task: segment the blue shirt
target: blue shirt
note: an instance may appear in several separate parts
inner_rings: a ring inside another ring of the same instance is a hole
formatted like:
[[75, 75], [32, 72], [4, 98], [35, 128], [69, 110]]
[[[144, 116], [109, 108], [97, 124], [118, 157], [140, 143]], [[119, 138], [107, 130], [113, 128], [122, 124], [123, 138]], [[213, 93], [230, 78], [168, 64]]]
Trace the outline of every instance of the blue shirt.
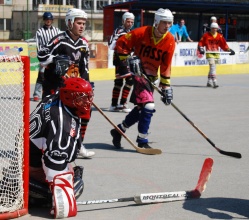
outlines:
[[169, 31], [174, 37], [176, 40], [176, 35], [178, 32], [178, 24], [173, 24], [170, 29]]
[[178, 33], [180, 37], [181, 40], [182, 36], [186, 36], [184, 37], [189, 38], [189, 33], [188, 35], [187, 29], [185, 25], [179, 26], [181, 25], [177, 24], [178, 29]]

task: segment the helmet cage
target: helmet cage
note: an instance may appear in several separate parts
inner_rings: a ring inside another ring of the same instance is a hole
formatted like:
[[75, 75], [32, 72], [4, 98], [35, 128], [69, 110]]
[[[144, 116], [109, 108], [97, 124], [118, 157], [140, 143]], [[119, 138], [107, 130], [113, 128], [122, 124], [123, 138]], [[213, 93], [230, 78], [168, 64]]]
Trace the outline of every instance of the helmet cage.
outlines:
[[75, 92], [71, 93], [71, 94], [73, 102], [73, 104], [77, 109], [84, 108], [86, 110], [90, 110], [92, 104], [93, 98], [93, 92]]
[[91, 86], [90, 83], [85, 80], [81, 78], [69, 78], [64, 81], [65, 86], [60, 88], [60, 98], [63, 104], [68, 107], [71, 108], [78, 117], [83, 118], [84, 116], [89, 114], [91, 107], [93, 99], [94, 94]]

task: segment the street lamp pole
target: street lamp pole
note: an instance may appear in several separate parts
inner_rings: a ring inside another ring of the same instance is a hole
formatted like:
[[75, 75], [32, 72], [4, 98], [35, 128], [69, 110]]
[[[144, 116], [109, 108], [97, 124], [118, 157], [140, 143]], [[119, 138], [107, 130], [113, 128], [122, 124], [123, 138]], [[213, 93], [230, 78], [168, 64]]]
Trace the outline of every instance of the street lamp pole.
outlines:
[[27, 21], [26, 22], [26, 27], [27, 25], [26, 32], [26, 36], [24, 36], [27, 40], [29, 37], [29, 8], [28, 1], [30, 0], [27, 0], [27, 9], [26, 14], [27, 12], [26, 17]]

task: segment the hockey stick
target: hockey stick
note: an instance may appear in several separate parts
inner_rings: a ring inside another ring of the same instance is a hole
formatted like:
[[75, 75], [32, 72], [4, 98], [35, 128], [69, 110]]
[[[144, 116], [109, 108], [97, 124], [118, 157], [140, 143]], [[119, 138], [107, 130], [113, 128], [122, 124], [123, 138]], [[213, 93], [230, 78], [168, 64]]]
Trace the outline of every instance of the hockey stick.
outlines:
[[[224, 51], [206, 51], [206, 53], [211, 54], [229, 54], [232, 52]], [[248, 52], [249, 51], [249, 47], [244, 51], [235, 52], [235, 54], [244, 54]]]
[[[232, 52], [224, 51], [207, 51], [204, 53], [211, 54], [229, 54]], [[235, 54], [241, 54], [245, 53], [241, 51], [239, 52], [235, 52]]]
[[137, 204], [141, 204], [158, 203], [166, 202], [179, 201], [191, 199], [196, 199], [200, 198], [202, 193], [205, 191], [206, 185], [210, 177], [212, 170], [213, 163], [213, 159], [211, 158], [206, 158], [203, 164], [199, 177], [196, 187], [193, 190], [189, 191], [164, 192], [158, 193], [141, 194], [138, 196], [123, 198], [112, 199], [100, 200], [78, 201], [76, 201], [76, 204], [79, 205], [100, 204], [104, 203], [125, 202], [133, 201]]
[[[229, 156], [236, 158], [240, 158], [242, 157], [240, 153], [234, 152], [230, 152], [219, 149], [203, 132], [186, 116], [183, 112], [178, 109], [176, 105], [172, 102], [171, 101], [171, 105], [186, 119], [200, 134], [215, 148], [219, 153], [224, 155]], [[143, 74], [143, 76], [153, 87], [161, 96], [165, 96], [165, 94], [155, 85], [149, 80], [145, 74]]]
[[157, 154], [161, 154], [163, 152], [159, 149], [149, 148], [140, 148], [135, 145], [119, 128], [119, 127], [116, 126], [104, 113], [94, 102], [92, 104], [110, 123], [125, 139], [135, 148], [137, 152], [144, 154], [153, 155]]

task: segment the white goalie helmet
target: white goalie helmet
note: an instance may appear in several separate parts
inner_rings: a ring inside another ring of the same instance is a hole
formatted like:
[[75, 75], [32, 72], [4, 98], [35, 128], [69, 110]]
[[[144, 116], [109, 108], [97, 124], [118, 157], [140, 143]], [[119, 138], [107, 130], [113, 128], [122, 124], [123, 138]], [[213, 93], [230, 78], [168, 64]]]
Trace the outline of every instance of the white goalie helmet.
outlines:
[[133, 19], [134, 21], [135, 17], [134, 14], [129, 12], [125, 12], [122, 16], [122, 21], [123, 23], [127, 20], [125, 19]]
[[218, 29], [219, 27], [219, 25], [217, 23], [213, 22], [210, 26], [210, 28], [214, 28]]
[[67, 28], [68, 26], [68, 25], [69, 19], [73, 25], [75, 18], [80, 18], [87, 19], [87, 15], [84, 11], [80, 9], [72, 8], [71, 10], [70, 8], [66, 14], [65, 20]]
[[166, 21], [174, 23], [173, 22], [174, 17], [172, 13], [169, 9], [165, 9], [159, 8], [161, 9], [158, 9], [155, 13], [154, 23], [153, 26], [157, 26], [160, 22], [161, 21]]

